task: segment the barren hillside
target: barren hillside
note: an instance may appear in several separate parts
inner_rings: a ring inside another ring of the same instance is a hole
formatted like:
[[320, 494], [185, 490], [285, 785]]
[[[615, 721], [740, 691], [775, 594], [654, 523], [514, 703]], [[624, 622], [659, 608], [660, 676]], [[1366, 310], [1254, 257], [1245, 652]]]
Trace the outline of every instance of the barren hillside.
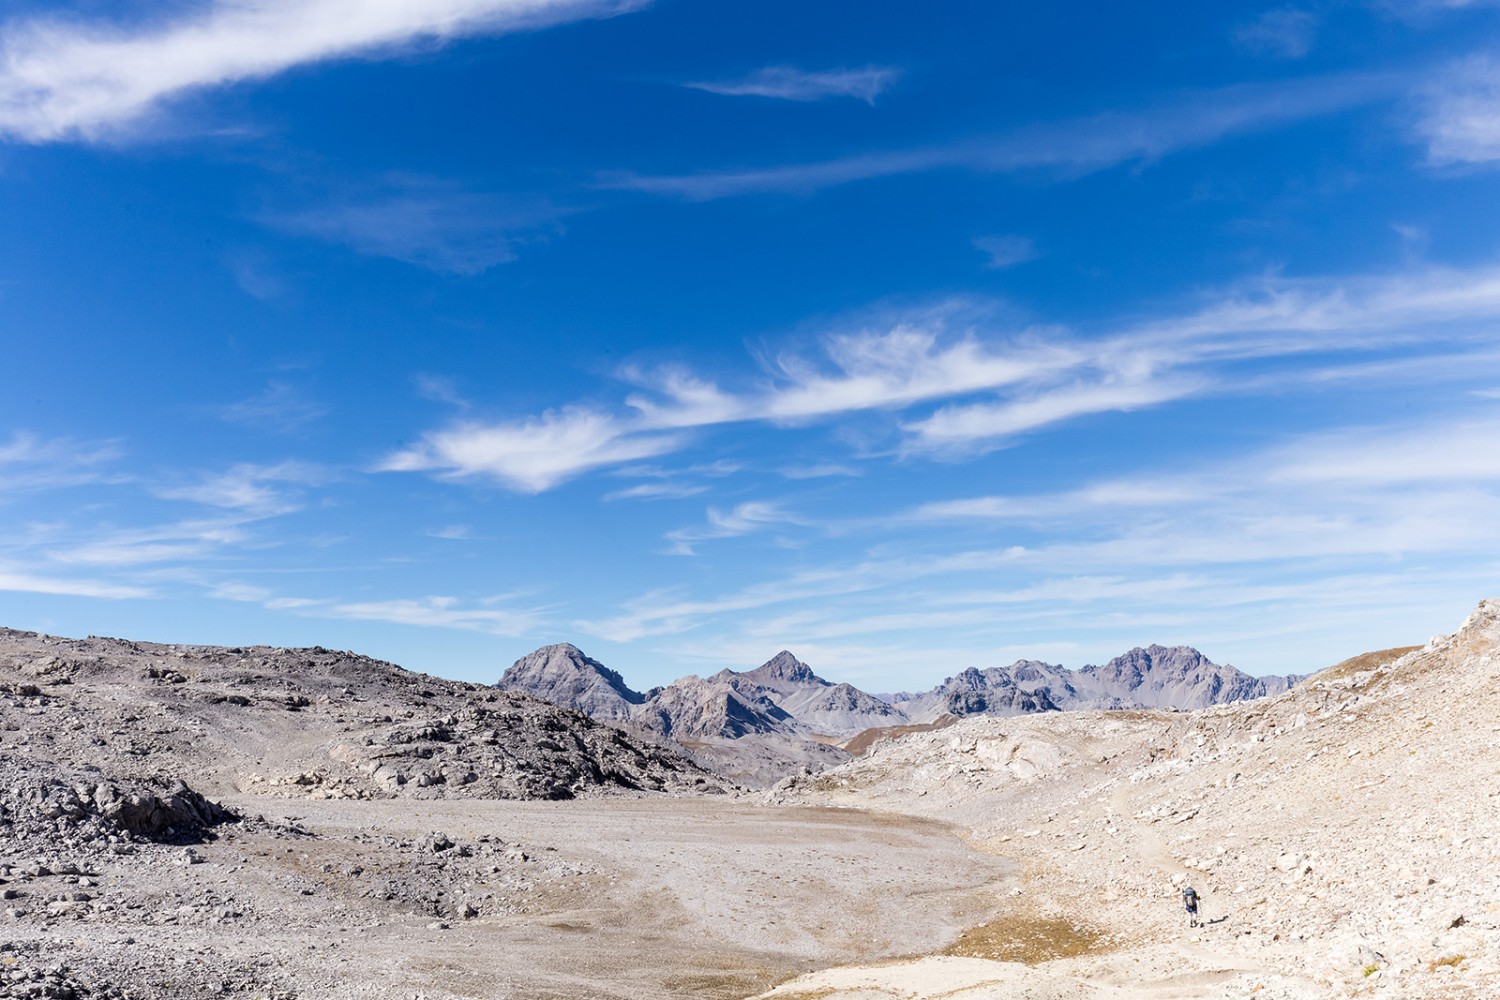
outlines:
[[[879, 744], [866, 757], [814, 778], [789, 781], [772, 793], [778, 800], [852, 805], [955, 820], [988, 850], [1024, 865], [1028, 877], [1011, 901], [1008, 915], [940, 957], [893, 969], [851, 970], [810, 977], [766, 995], [838, 997], [1201, 997], [1314, 998], [1357, 996], [1492, 998], [1500, 992], [1500, 686], [1500, 601], [1485, 601], [1455, 633], [1394, 659], [1327, 672], [1276, 698], [1189, 713], [1115, 712], [965, 720], [955, 726]], [[1204, 894], [1208, 926], [1189, 932], [1176, 895], [1184, 879]], [[1035, 967], [981, 961], [1019, 958]], [[1028, 939], [1037, 923], [1053, 932]]]

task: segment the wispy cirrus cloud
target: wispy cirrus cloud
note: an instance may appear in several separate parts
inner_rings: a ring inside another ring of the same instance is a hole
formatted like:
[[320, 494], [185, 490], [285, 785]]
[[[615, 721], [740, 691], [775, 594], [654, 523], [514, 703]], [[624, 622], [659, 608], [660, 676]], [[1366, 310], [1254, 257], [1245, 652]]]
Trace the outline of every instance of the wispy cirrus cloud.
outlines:
[[681, 499], [703, 494], [709, 489], [708, 485], [680, 482], [664, 481], [644, 483], [610, 492], [604, 496], [605, 501], [628, 500], [662, 500]]
[[[301, 617], [370, 622], [430, 628], [454, 629], [510, 637], [532, 634], [551, 620], [551, 610], [542, 607], [522, 606], [522, 594], [508, 593], [469, 598], [431, 594], [418, 597], [397, 597], [359, 601], [330, 597], [290, 596], [276, 593], [267, 587], [238, 580], [226, 580], [210, 585], [208, 594], [215, 599], [257, 604], [269, 610], [288, 613]], [[434, 537], [471, 538], [464, 526], [455, 526], [462, 529], [456, 533], [435, 532]]]
[[1290, 7], [1268, 11], [1236, 30], [1234, 37], [1240, 46], [1253, 53], [1289, 59], [1300, 59], [1309, 54], [1315, 42], [1320, 20], [1317, 14], [1308, 10]]
[[29, 143], [98, 139], [117, 135], [183, 93], [274, 76], [294, 67], [333, 60], [377, 55], [417, 43], [443, 42], [467, 36], [526, 30], [578, 19], [611, 16], [641, 7], [646, 0], [257, 0], [214, 0], [136, 24], [110, 23], [59, 17], [10, 21], [0, 31], [0, 134]]
[[470, 277], [517, 258], [518, 247], [558, 231], [558, 222], [567, 213], [542, 197], [465, 191], [448, 183], [424, 177], [398, 176], [311, 208], [262, 215], [261, 221], [278, 231], [340, 244], [359, 254], [393, 259], [443, 273]]
[[468, 601], [452, 596], [443, 595], [363, 601], [348, 601], [336, 599], [276, 596], [265, 587], [229, 581], [214, 588], [210, 595], [219, 599], [259, 604], [270, 610], [286, 612], [302, 617], [371, 622], [431, 628], [455, 629], [511, 637], [534, 633], [549, 620], [544, 609], [513, 607], [515, 595], [500, 595]]
[[45, 438], [32, 433], [16, 431], [8, 442], [0, 443], [0, 494], [19, 492], [33, 492], [121, 479], [120, 474], [108, 472], [108, 467], [124, 454], [119, 445], [113, 442], [80, 442], [64, 438]]
[[155, 490], [156, 495], [165, 499], [185, 500], [204, 505], [238, 511], [250, 517], [261, 518], [290, 513], [300, 508], [300, 487], [327, 482], [330, 477], [328, 470], [307, 463], [287, 461], [274, 465], [238, 464], [223, 472], [202, 477], [191, 483], [159, 486]]
[[413, 383], [418, 394], [425, 399], [455, 407], [460, 410], [468, 410], [473, 405], [461, 393], [452, 379], [431, 373], [419, 373], [413, 377]]
[[1015, 234], [978, 237], [973, 242], [973, 246], [988, 257], [986, 267], [997, 270], [1006, 269], [1035, 259], [1040, 256], [1033, 240], [1027, 237]]
[[750, 96], [804, 102], [818, 101], [833, 98], [853, 98], [873, 105], [876, 97], [894, 84], [902, 74], [899, 68], [872, 66], [818, 70], [807, 70], [785, 65], [775, 65], [758, 69], [742, 77], [727, 80], [690, 82], [683, 86], [725, 96]]
[[[1086, 415], [1127, 412], [1213, 393], [1281, 392], [1288, 384], [1390, 379], [1399, 373], [1431, 380], [1495, 372], [1491, 325], [1500, 314], [1500, 268], [1481, 268], [1296, 280], [1272, 275], [1222, 291], [1191, 311], [1119, 323], [1117, 329], [1089, 337], [1054, 327], [1007, 329], [966, 302], [901, 313], [822, 337], [816, 351], [788, 352], [763, 359], [759, 377], [730, 384], [681, 368], [625, 368], [619, 376], [634, 387], [619, 406], [571, 406], [528, 418], [490, 422], [471, 418], [423, 435], [420, 442], [381, 461], [384, 471], [425, 471], [449, 478], [488, 478], [523, 492], [542, 492], [584, 472], [681, 450], [711, 428], [751, 422], [788, 430], [874, 411], [898, 415], [890, 423], [902, 436], [892, 453], [956, 456], [1001, 447], [1018, 437]], [[1283, 366], [1274, 376], [1246, 375], [1238, 369], [1274, 360]]]
[[105, 581], [47, 576], [0, 566], [0, 591], [108, 599], [113, 600], [151, 597], [153, 592], [148, 588]]
[[810, 465], [796, 465], [783, 467], [777, 471], [784, 477], [791, 480], [806, 480], [839, 477], [860, 477], [864, 472], [854, 465], [834, 463], [819, 463]]
[[303, 390], [286, 382], [271, 381], [260, 391], [244, 399], [219, 407], [216, 414], [225, 422], [264, 429], [280, 433], [293, 433], [327, 414], [326, 406], [312, 398]]
[[706, 493], [710, 487], [708, 481], [722, 479], [740, 472], [743, 466], [737, 462], [721, 459], [713, 462], [698, 464], [678, 469], [655, 466], [625, 466], [615, 471], [616, 475], [627, 478], [638, 478], [646, 480], [633, 486], [610, 492], [603, 497], [606, 501], [629, 500], [647, 501], [681, 499]]
[[706, 511], [706, 524], [674, 530], [668, 533], [667, 539], [671, 544], [668, 551], [674, 555], [696, 555], [696, 544], [706, 541], [741, 536], [779, 525], [805, 524], [802, 519], [786, 511], [780, 503], [762, 501], [748, 501], [727, 510], [711, 507]]
[[1081, 176], [1124, 163], [1155, 160], [1178, 151], [1206, 146], [1234, 135], [1254, 133], [1328, 115], [1389, 98], [1408, 85], [1395, 75], [1352, 74], [1264, 84], [1244, 85], [1178, 95], [1144, 110], [1107, 112], [1072, 120], [1041, 123], [992, 137], [935, 146], [881, 151], [806, 163], [672, 175], [613, 174], [600, 178], [601, 186], [700, 201], [762, 193], [803, 193], [874, 178], [952, 168], [985, 173], [1044, 171], [1064, 178]]
[[681, 447], [680, 436], [622, 422], [608, 413], [572, 405], [527, 420], [486, 424], [469, 420], [424, 435], [418, 444], [391, 455], [377, 465], [378, 471], [432, 471], [452, 477], [485, 476], [522, 492], [542, 492], [585, 470], [659, 456]]
[[1453, 64], [1428, 84], [1420, 101], [1421, 111], [1416, 130], [1427, 148], [1429, 164], [1440, 167], [1485, 164], [1500, 161], [1500, 62], [1489, 56], [1474, 56]]
[[198, 562], [216, 557], [225, 547], [242, 543], [249, 537], [237, 519], [196, 519], [138, 528], [99, 528], [89, 532], [82, 540], [63, 544], [45, 551], [45, 560], [60, 565], [77, 565], [122, 569], [151, 565]]
[[914, 436], [908, 447], [918, 450], [941, 451], [953, 448], [968, 450], [981, 443], [1012, 438], [1031, 430], [1087, 415], [1128, 412], [1191, 396], [1203, 390], [1210, 382], [1209, 378], [1180, 375], [1161, 377], [1150, 371], [1135, 376], [1112, 372], [1095, 381], [1050, 387], [1030, 398], [1020, 398], [998, 403], [981, 403], [943, 407], [927, 417], [901, 425]]
[[519, 636], [534, 632], [545, 619], [539, 612], [483, 605], [466, 605], [457, 598], [449, 596], [429, 596], [424, 598], [357, 602], [307, 602], [294, 609], [299, 615], [376, 622], [415, 626], [469, 630], [504, 636]]

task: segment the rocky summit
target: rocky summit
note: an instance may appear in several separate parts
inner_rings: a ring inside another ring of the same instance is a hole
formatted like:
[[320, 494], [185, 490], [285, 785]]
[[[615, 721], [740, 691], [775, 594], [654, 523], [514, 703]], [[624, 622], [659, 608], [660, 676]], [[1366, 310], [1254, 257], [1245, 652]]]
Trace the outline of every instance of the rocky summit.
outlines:
[[507, 670], [499, 686], [508, 690], [522, 691], [554, 704], [575, 709], [597, 720], [623, 720], [631, 718], [636, 708], [646, 700], [645, 695], [630, 688], [619, 674], [588, 656], [570, 643], [562, 643], [542, 647], [523, 657]]

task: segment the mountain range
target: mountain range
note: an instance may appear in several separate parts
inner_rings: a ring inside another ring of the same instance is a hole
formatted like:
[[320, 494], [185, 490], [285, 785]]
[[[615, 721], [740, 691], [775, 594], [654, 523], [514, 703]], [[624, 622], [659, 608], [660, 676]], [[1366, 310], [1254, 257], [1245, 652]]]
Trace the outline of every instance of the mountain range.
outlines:
[[1004, 716], [1073, 709], [1194, 709], [1281, 693], [1301, 679], [1294, 675], [1255, 678], [1229, 665], [1216, 664], [1192, 647], [1139, 646], [1101, 665], [1088, 665], [1077, 670], [1033, 660], [985, 669], [967, 668], [926, 692], [877, 695], [823, 678], [785, 649], [754, 670], [739, 672], [726, 669], [707, 677], [692, 675], [644, 692], [631, 689], [622, 676], [567, 642], [540, 648], [516, 661], [500, 678], [497, 687], [532, 695], [605, 721], [628, 724], [629, 728], [689, 745], [759, 736], [834, 743], [869, 730], [979, 715]]

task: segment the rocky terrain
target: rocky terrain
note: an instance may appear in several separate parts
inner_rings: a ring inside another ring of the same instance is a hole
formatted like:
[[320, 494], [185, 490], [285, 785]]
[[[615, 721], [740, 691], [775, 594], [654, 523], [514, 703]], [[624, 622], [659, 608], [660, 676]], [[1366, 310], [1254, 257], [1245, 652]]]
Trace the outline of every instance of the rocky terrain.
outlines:
[[[351, 906], [330, 911], [324, 894], [330, 880], [369, 906], [451, 919], [505, 907], [503, 887], [519, 867], [515, 846], [487, 837], [460, 846], [441, 834], [425, 839], [376, 838], [378, 862], [349, 860], [362, 852], [346, 843], [312, 870], [304, 870], [312, 835], [290, 819], [266, 820], [262, 813], [320, 800], [560, 799], [673, 792], [693, 796], [725, 792], [721, 782], [680, 755], [536, 699], [407, 672], [387, 663], [335, 651], [159, 645], [93, 637], [78, 641], [4, 629], [0, 634], [0, 891], [11, 936], [0, 959], [0, 996], [194, 996], [239, 991], [295, 996], [277, 971], [287, 963], [252, 947], [240, 960], [206, 952], [156, 953], [163, 927], [235, 928], [242, 935], [297, 926], [314, 935], [326, 921], [350, 920]], [[86, 980], [46, 964], [59, 955], [48, 934], [78, 924], [125, 944], [125, 954], [85, 952], [77, 957]], [[444, 871], [451, 856], [490, 863], [484, 882]], [[281, 891], [253, 902], [255, 881], [283, 879], [302, 905], [289, 909]], [[206, 855], [223, 859], [212, 880], [193, 878]], [[269, 869], [252, 858], [277, 857]]]
[[186, 775], [209, 794], [251, 790], [292, 797], [384, 798], [564, 798], [617, 792], [710, 789], [719, 784], [681, 755], [535, 698], [413, 673], [371, 658], [326, 649], [238, 648], [150, 644], [95, 637], [77, 640], [0, 629], [0, 683], [7, 711], [0, 736], [9, 755], [37, 763], [93, 766], [111, 777], [157, 781]]
[[[865, 757], [820, 775], [788, 780], [770, 794], [775, 801], [847, 805], [949, 820], [967, 829], [974, 843], [1025, 868], [1001, 918], [962, 937], [942, 954], [882, 967], [852, 967], [803, 977], [763, 996], [837, 998], [1028, 998], [1254, 997], [1260, 1000], [1376, 996], [1454, 999], [1500, 997], [1500, 617], [1500, 601], [1486, 601], [1452, 634], [1415, 649], [1367, 655], [1319, 674], [1278, 697], [1190, 712], [1080, 712], [961, 721], [952, 727], [878, 743]], [[1205, 927], [1188, 929], [1176, 894], [1188, 881], [1204, 896]]]
[[785, 649], [756, 669], [740, 672], [725, 669], [705, 678], [692, 675], [642, 693], [629, 687], [621, 675], [566, 642], [541, 648], [516, 661], [501, 677], [497, 686], [554, 702], [684, 750], [711, 769], [753, 785], [766, 785], [801, 768], [822, 769], [847, 760], [850, 747], [862, 748], [878, 736], [974, 715], [1004, 716], [1073, 709], [1167, 708], [1188, 709], [1262, 697], [1289, 689], [1298, 677], [1254, 678], [1230, 666], [1214, 664], [1191, 647], [1137, 647], [1102, 666], [1086, 666], [1076, 671], [1037, 661], [1019, 661], [1008, 668], [966, 669], [923, 694], [870, 695], [848, 684], [829, 682]]
[[[1500, 602], [1485, 602], [1456, 633], [1419, 647], [1358, 656], [1272, 697], [1193, 710], [1138, 709], [981, 716], [873, 730], [864, 757], [784, 779], [768, 792], [740, 790], [667, 747], [521, 694], [415, 674], [336, 650], [178, 646], [0, 631], [0, 997], [199, 998], [513, 998], [517, 1000], [1010, 1000], [1378, 997], [1465, 1000], [1500, 996]], [[790, 655], [737, 677], [775, 709], [814, 686]], [[1177, 895], [1186, 880], [1204, 895], [1204, 927], [1186, 927]], [[630, 693], [601, 672], [577, 696]], [[779, 734], [748, 731], [733, 742], [747, 748]], [[1155, 663], [1132, 668], [1149, 691]]]

